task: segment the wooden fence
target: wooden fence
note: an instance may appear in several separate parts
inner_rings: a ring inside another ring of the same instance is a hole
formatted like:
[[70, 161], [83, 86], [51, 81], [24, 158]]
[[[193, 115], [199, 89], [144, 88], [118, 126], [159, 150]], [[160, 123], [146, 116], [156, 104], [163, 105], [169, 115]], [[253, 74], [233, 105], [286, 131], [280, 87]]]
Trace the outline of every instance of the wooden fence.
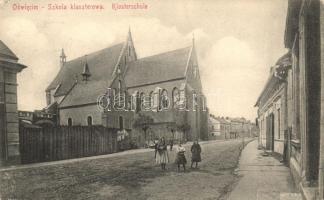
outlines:
[[56, 127], [45, 127], [41, 128], [29, 127], [20, 127], [19, 135], [20, 139], [20, 143], [21, 163], [31, 163], [49, 161], [69, 159], [112, 153], [117, 151], [117, 130], [108, 128], [101, 126], [75, 126], [71, 127], [67, 126], [60, 126]]

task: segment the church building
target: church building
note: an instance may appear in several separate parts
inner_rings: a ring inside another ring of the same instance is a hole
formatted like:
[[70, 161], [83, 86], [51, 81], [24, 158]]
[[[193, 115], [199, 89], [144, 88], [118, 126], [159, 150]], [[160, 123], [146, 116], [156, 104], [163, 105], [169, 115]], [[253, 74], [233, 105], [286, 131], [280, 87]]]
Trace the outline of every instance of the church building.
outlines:
[[[206, 99], [203, 93], [194, 41], [190, 46], [138, 59], [130, 30], [126, 41], [72, 60], [68, 61], [63, 48], [60, 57], [61, 68], [54, 79], [46, 89], [47, 111], [57, 114], [58, 125], [79, 126], [102, 125], [107, 127], [114, 128], [131, 135], [136, 141], [141, 142], [155, 139], [163, 136], [169, 139], [189, 140], [200, 139], [208, 139], [208, 113]], [[134, 121], [138, 118], [145, 116], [151, 120], [147, 125], [147, 131], [134, 128]]]

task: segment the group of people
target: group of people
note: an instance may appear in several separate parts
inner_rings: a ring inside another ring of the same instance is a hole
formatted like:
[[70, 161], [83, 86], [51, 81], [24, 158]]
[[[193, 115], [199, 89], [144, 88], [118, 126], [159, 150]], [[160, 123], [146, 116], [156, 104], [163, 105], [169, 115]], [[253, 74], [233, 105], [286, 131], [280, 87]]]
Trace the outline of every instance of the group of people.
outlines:
[[[167, 149], [167, 145], [165, 140], [163, 136], [159, 141], [155, 143], [155, 159], [156, 163], [161, 165], [161, 169], [164, 170], [166, 169], [166, 165], [169, 161], [169, 158]], [[187, 160], [185, 154], [186, 150], [180, 141], [178, 148], [177, 146], [176, 154], [175, 163], [178, 167], [178, 171], [180, 171], [180, 167], [182, 164], [183, 168], [184, 172], [186, 169]], [[201, 147], [198, 142], [198, 140], [196, 140], [191, 147], [191, 151], [192, 155], [191, 160], [191, 168], [193, 168], [194, 163], [196, 168], [198, 167], [198, 162], [201, 162]], [[172, 152], [173, 141], [170, 144], [170, 149]]]

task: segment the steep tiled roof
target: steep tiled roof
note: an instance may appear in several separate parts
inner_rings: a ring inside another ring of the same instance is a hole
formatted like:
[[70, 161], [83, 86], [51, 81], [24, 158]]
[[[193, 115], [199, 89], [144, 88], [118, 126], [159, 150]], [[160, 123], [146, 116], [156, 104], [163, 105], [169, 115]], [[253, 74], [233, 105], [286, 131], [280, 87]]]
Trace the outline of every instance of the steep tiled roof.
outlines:
[[188, 59], [190, 55], [191, 46], [184, 48], [168, 52], [152, 56], [143, 58], [133, 62], [129, 63], [127, 72], [126, 73], [125, 80], [127, 87], [132, 87], [141, 85], [145, 84], [149, 84], [157, 82], [170, 80], [184, 77]]
[[86, 82], [84, 81], [78, 81], [73, 88], [64, 99], [60, 105], [60, 108], [70, 106], [78, 105], [82, 105], [92, 103], [96, 103], [98, 97], [106, 92], [108, 87], [108, 81], [91, 81], [91, 80]]
[[0, 56], [3, 56], [8, 57], [15, 60], [18, 60], [17, 56], [0, 40]]
[[[93, 85], [92, 83], [98, 81], [108, 83], [112, 76], [114, 68], [117, 63], [120, 54], [123, 47], [123, 43], [115, 45], [87, 55], [87, 61], [91, 74], [90, 80], [86, 86], [85, 86], [88, 90], [92, 90], [94, 88], [88, 88]], [[74, 84], [77, 76], [78, 82], [82, 81], [82, 77], [81, 75], [83, 71], [85, 59], [84, 56], [70, 61], [66, 62], [50, 85], [46, 89], [47, 91], [55, 88], [60, 85], [54, 96], [59, 96], [67, 94]], [[81, 93], [80, 96], [86, 96], [86, 93]]]

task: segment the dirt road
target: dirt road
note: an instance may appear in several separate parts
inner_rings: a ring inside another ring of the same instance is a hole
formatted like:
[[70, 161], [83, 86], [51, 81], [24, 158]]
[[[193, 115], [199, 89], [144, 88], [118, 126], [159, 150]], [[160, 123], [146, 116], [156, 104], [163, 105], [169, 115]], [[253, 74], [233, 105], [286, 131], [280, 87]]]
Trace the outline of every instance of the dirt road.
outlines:
[[[224, 141], [210, 142], [202, 145], [202, 158], [203, 160], [198, 169], [190, 169], [189, 164], [187, 172], [177, 172], [177, 167], [173, 164], [175, 155], [175, 151], [169, 152], [170, 162], [167, 166], [167, 171], [162, 171], [154, 162], [154, 151], [126, 154], [120, 156], [79, 161], [68, 163], [6, 171], [0, 172], [0, 194], [2, 199], [108, 199], [150, 199], [154, 200], [159, 199], [221, 199], [238, 179], [232, 173], [236, 166], [242, 146], [242, 140], [232, 140], [230, 141]], [[187, 160], [190, 161], [189, 147], [187, 147]]]

